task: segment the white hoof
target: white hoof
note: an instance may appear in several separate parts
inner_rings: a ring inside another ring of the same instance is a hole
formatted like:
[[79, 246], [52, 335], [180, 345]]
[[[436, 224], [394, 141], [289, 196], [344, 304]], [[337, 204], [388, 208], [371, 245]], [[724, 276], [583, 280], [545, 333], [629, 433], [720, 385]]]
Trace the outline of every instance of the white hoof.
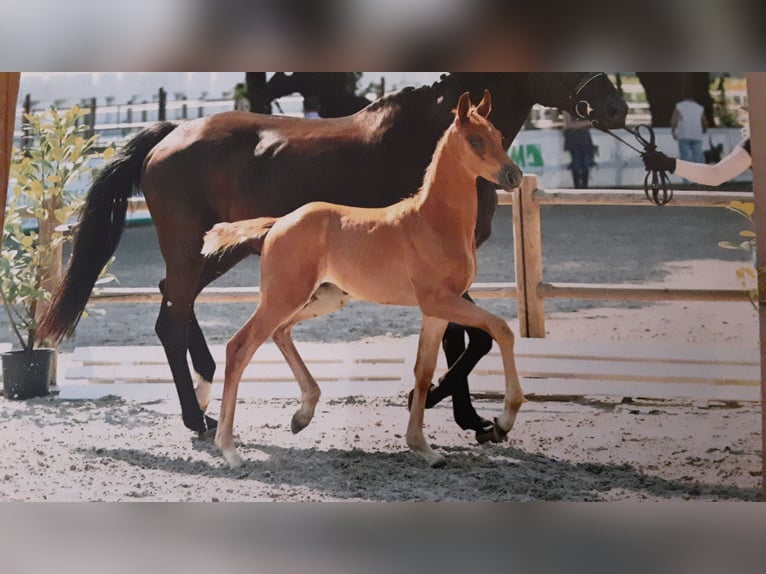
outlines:
[[244, 465], [244, 461], [238, 453], [235, 448], [222, 450], [223, 457], [226, 461], [231, 469], [238, 469]]
[[495, 419], [495, 423], [506, 435], [511, 431], [515, 423], [517, 412], [503, 412], [500, 416]]

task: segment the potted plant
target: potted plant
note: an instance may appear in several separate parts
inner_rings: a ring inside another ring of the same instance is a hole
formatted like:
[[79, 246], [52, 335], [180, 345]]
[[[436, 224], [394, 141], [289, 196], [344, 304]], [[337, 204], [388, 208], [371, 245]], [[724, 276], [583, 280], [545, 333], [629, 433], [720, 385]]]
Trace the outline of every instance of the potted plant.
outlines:
[[66, 224], [82, 204], [82, 198], [69, 189], [90, 173], [89, 161], [93, 156], [95, 136], [88, 137], [88, 127], [78, 120], [89, 111], [76, 107], [60, 112], [52, 107], [41, 114], [26, 114], [22, 147], [13, 149], [11, 165], [11, 191], [8, 200], [0, 261], [0, 295], [11, 329], [21, 348], [2, 354], [3, 384], [4, 396], [9, 399], [23, 399], [48, 394], [50, 384], [55, 384], [56, 349], [50, 348], [35, 348], [35, 333], [38, 321], [61, 274], [63, 245], [71, 239], [71, 231]]

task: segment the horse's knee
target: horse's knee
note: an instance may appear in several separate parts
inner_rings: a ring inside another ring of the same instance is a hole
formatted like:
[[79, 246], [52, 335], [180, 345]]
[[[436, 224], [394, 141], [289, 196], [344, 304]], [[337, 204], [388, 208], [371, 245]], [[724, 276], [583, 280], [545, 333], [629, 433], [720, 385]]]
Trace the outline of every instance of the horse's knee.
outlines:
[[498, 319], [493, 326], [492, 331], [497, 339], [499, 344], [503, 344], [513, 345], [515, 341], [515, 336], [507, 322], [499, 318]]

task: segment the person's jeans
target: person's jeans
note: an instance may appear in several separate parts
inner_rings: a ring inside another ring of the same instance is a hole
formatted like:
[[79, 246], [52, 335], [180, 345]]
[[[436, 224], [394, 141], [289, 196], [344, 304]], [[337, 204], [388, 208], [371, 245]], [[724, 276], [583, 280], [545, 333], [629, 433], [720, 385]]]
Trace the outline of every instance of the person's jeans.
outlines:
[[704, 155], [702, 149], [702, 140], [679, 139], [678, 142], [680, 159], [687, 161], [698, 163], [704, 163]]

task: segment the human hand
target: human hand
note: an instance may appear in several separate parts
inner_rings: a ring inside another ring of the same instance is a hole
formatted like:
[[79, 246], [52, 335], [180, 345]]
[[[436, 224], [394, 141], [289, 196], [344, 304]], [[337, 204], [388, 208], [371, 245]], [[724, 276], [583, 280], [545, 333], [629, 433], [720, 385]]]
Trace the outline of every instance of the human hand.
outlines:
[[676, 158], [670, 157], [662, 152], [654, 150], [656, 151], [649, 151], [641, 155], [646, 171], [666, 171], [672, 173], [675, 171], [676, 165]]

